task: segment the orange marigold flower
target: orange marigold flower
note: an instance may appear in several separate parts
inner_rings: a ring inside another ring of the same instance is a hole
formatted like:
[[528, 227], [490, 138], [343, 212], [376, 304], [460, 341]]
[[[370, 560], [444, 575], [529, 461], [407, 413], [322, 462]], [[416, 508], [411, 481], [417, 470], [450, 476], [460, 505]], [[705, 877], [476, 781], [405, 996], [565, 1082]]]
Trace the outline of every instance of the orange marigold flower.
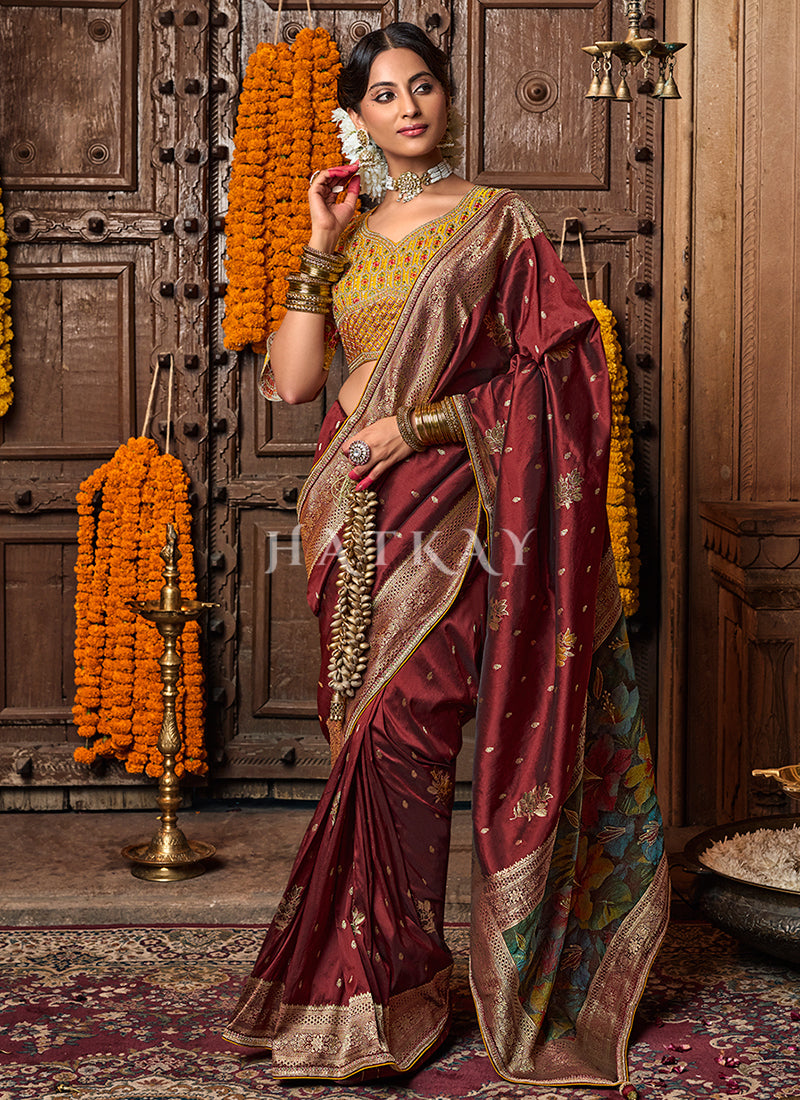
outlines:
[[626, 407], [627, 399], [627, 372], [616, 330], [616, 322], [610, 309], [601, 300], [593, 300], [588, 303], [599, 323], [608, 367], [612, 402], [612, 422], [607, 500], [607, 509], [612, 547], [625, 615], [633, 615], [639, 606], [638, 585], [640, 565], [637, 512], [634, 493], [632, 432]]

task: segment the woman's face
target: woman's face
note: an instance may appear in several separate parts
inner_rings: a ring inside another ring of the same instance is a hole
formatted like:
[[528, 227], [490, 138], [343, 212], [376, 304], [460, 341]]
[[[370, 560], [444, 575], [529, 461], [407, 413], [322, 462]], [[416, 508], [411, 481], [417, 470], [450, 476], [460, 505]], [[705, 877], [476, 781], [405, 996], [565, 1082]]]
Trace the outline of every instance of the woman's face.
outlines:
[[383, 50], [373, 61], [370, 71], [367, 90], [357, 112], [350, 111], [351, 117], [357, 126], [364, 128], [383, 151], [389, 162], [425, 159], [432, 163], [439, 159], [437, 148], [446, 131], [448, 106], [445, 89], [428, 70], [420, 56], [405, 47]]

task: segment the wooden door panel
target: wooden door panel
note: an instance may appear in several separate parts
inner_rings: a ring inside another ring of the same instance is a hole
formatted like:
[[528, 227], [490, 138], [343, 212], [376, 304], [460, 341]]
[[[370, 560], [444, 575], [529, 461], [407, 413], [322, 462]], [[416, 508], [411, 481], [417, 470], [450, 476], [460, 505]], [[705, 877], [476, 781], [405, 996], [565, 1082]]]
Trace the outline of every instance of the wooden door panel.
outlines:
[[299, 406], [289, 406], [279, 403], [261, 401], [256, 407], [256, 441], [255, 459], [264, 459], [286, 455], [299, 456], [313, 456], [325, 411], [325, 399], [321, 398], [314, 402]]
[[[278, 524], [267, 519], [252, 524], [251, 551], [253, 585], [253, 651], [256, 656], [267, 655], [268, 661], [257, 660], [253, 662], [251, 715], [256, 718], [317, 717], [316, 694], [319, 667], [319, 637], [316, 621], [306, 603], [306, 579], [297, 525], [288, 525], [292, 517], [278, 517]], [[243, 535], [254, 518], [251, 513]]]
[[[0, 740], [6, 740], [2, 726], [22, 724], [41, 738], [41, 727], [50, 728], [48, 736], [63, 740], [70, 720], [74, 682], [73, 661], [76, 537], [74, 524], [70, 522], [35, 524], [25, 520], [5, 519], [0, 522], [0, 569], [2, 573], [2, 685], [0, 692]], [[19, 730], [14, 730], [14, 740], [18, 739]]]
[[15, 345], [14, 350], [15, 394], [14, 416], [0, 420], [0, 458], [106, 458], [134, 431], [136, 387], [134, 373], [134, 270], [132, 264], [65, 264], [56, 262], [38, 265], [16, 265], [10, 270], [14, 286]]
[[137, 113], [129, 108], [135, 101], [137, 40], [137, 0], [109, 0], [89, 6], [76, 0], [49, 0], [46, 6], [35, 0], [17, 0], [0, 8], [0, 36], [16, 44], [0, 70], [0, 102], [15, 105], [4, 120], [4, 141], [11, 150], [9, 169], [3, 179], [4, 188], [51, 189], [135, 189]]
[[611, 0], [552, 0], [549, 4], [530, 0], [470, 0], [468, 49], [469, 119], [467, 139], [469, 175], [476, 182], [519, 189], [606, 189], [609, 178], [609, 107], [585, 100], [587, 56], [565, 44], [585, 44], [603, 37]]
[[294, 512], [284, 513], [249, 507], [240, 514], [239, 608], [237, 618], [237, 669], [239, 685], [237, 735], [227, 746], [215, 774], [219, 780], [268, 777], [313, 779], [327, 776], [330, 756], [317, 719], [316, 694], [319, 671], [319, 637], [317, 623], [305, 600], [306, 579]]

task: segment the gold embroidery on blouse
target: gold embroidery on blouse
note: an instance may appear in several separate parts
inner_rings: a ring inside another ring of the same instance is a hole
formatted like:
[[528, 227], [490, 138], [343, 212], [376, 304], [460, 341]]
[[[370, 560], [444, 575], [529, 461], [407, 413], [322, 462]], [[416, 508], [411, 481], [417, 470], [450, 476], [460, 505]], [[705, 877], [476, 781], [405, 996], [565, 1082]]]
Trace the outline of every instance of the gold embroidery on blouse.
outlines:
[[334, 315], [350, 372], [364, 362], [378, 359], [386, 346], [411, 290], [422, 271], [452, 237], [493, 194], [488, 188], [474, 187], [450, 212], [425, 224], [396, 243], [370, 229], [368, 214], [355, 220], [342, 236], [340, 249], [350, 262], [350, 266], [332, 290]]

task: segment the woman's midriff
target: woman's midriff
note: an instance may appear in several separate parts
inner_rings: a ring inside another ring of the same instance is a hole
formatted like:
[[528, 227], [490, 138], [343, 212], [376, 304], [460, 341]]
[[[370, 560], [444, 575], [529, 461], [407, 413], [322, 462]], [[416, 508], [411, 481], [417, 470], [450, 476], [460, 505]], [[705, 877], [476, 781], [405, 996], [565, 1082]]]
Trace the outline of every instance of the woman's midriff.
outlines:
[[377, 360], [361, 363], [348, 377], [343, 384], [338, 395], [338, 402], [347, 416], [351, 414], [358, 404]]

